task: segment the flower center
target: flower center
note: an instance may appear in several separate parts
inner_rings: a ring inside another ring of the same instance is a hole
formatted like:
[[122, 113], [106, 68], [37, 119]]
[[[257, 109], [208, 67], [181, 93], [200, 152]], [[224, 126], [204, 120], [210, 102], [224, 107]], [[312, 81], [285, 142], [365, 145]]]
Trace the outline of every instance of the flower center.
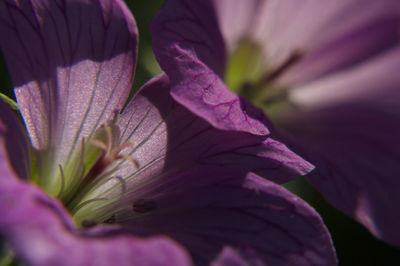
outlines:
[[279, 66], [273, 68], [268, 66], [261, 47], [255, 43], [248, 39], [243, 39], [235, 50], [229, 57], [228, 68], [225, 77], [225, 81], [229, 88], [233, 91], [247, 99], [254, 104], [262, 109], [267, 113], [269, 117], [273, 117], [280, 112], [283, 108], [287, 108], [290, 104], [288, 96], [288, 89], [278, 84], [277, 79], [289, 68], [300, 59], [301, 54], [297, 52], [293, 53], [288, 59]]
[[[121, 160], [125, 160], [130, 162], [137, 168], [139, 168], [138, 162], [133, 158], [127, 155], [121, 154], [122, 150], [135, 144], [127, 142], [114, 147], [113, 143], [115, 141], [111, 126], [107, 125], [102, 125], [94, 138], [89, 141], [89, 149], [98, 149], [100, 152], [96, 159], [83, 176], [79, 177], [80, 182], [76, 186], [73, 192], [63, 197], [63, 201], [69, 210], [74, 213], [79, 210], [79, 206], [84, 206], [88, 200], [81, 202], [93, 188], [97, 184], [102, 181], [106, 181], [110, 179], [118, 179], [124, 191], [125, 191], [125, 186], [123, 178], [113, 176], [113, 174], [117, 169], [111, 167], [114, 162]], [[60, 168], [62, 179], [65, 179], [62, 168]], [[105, 200], [102, 197], [100, 200]], [[95, 199], [91, 199], [92, 202]]]
[[[115, 173], [127, 162], [136, 169], [139, 169], [139, 164], [135, 159], [125, 153], [124, 150], [135, 145], [131, 142], [119, 143], [119, 139], [118, 128], [114, 127], [115, 121], [111, 123], [103, 125], [94, 133], [93, 137], [87, 140], [82, 139], [80, 147], [68, 161], [58, 165], [58, 171], [51, 171], [46, 168], [33, 169], [37, 172], [32, 177], [32, 181], [37, 183], [40, 187], [45, 180], [50, 180], [46, 174], [54, 173], [52, 176], [54, 181], [48, 186], [43, 187], [48, 193], [60, 199], [76, 221], [78, 226], [86, 227], [90, 227], [98, 223], [114, 223], [116, 219], [111, 214], [103, 213], [101, 217], [97, 217], [99, 212], [106, 207], [117, 200], [115, 197], [111, 198], [108, 192], [118, 189], [118, 194], [122, 197], [127, 190], [124, 178]], [[38, 180], [38, 177], [45, 177], [44, 180]]]

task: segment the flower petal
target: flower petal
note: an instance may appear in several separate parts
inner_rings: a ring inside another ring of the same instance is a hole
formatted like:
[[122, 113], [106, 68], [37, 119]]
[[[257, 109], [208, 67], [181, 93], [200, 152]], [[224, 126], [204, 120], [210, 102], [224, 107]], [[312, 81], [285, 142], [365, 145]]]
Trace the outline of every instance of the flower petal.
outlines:
[[133, 17], [123, 2], [106, 0], [100, 1], [66, 0], [51, 1], [47, 0], [0, 1], [0, 33], [3, 37], [0, 41], [14, 83], [17, 100], [34, 147], [39, 150], [50, 150], [57, 145], [57, 152], [51, 155], [56, 165], [62, 163], [80, 142], [82, 137], [90, 135], [102, 123], [113, 118], [116, 112], [120, 111], [128, 96], [132, 82], [136, 59], [137, 39], [137, 30]]
[[[298, 1], [294, 0], [283, 1], [277, 0], [214, 0], [213, 4], [217, 14], [217, 19], [230, 53], [244, 39], [251, 39], [263, 48], [265, 67], [272, 71], [277, 69], [293, 56], [298, 54], [300, 59], [280, 77], [281, 85], [295, 86], [320, 77], [355, 65], [396, 45], [399, 39], [398, 32], [398, 26], [400, 19], [399, 10], [400, 6], [397, 0], [388, 0], [383, 3], [372, 0], [354, 0], [350, 1], [344, 0], [325, 2], [313, 0]], [[199, 43], [212, 36], [210, 35], [199, 35]], [[204, 15], [199, 23], [203, 23], [208, 18]], [[209, 64], [208, 60], [201, 62]]]
[[5, 147], [9, 155], [11, 164], [13, 169], [20, 178], [25, 179], [29, 179], [31, 168], [30, 170], [31, 160], [29, 146], [29, 142], [28, 137], [24, 129], [16, 115], [12, 109], [4, 102], [0, 99], [0, 127], [3, 127], [4, 133], [5, 143]]
[[331, 75], [295, 88], [290, 93], [290, 100], [301, 109], [310, 110], [317, 108], [330, 107], [344, 103], [359, 102], [367, 102], [372, 105], [379, 105], [382, 109], [393, 108], [395, 112], [398, 102], [400, 78], [397, 71], [400, 66], [400, 47], [396, 47], [378, 56], [373, 57], [361, 64], [346, 71], [335, 73]]
[[400, 142], [398, 138], [400, 132], [399, 91], [400, 79], [398, 72], [400, 65], [400, 49], [393, 51], [351, 71], [341, 73], [321, 80], [307, 87], [298, 88], [293, 95], [293, 100], [300, 108], [281, 120], [280, 126], [289, 136], [293, 143], [292, 148], [303, 155], [316, 165], [316, 170], [309, 176], [309, 180], [316, 186], [326, 199], [338, 209], [353, 217], [363, 224], [377, 237], [393, 245], [400, 246], [398, 224], [400, 217], [398, 210], [400, 202], [400, 178], [400, 168], [398, 162], [400, 155]]
[[241, 255], [240, 251], [230, 247], [225, 247], [215, 260], [210, 264], [213, 266], [231, 266], [250, 265], [254, 265], [261, 266], [265, 265], [256, 255], [255, 253], [250, 251], [251, 252], [251, 256], [247, 256], [245, 259], [243, 255]]
[[[292, 178], [307, 173], [313, 169], [311, 165], [285, 147], [282, 143], [275, 140], [242, 132], [224, 131], [213, 127], [206, 121], [190, 112], [183, 106], [175, 102], [170, 93], [170, 83], [168, 78], [164, 73], [153, 79], [144, 86], [126, 108], [117, 124], [121, 131], [120, 139], [121, 143], [128, 142], [135, 142], [135, 147], [125, 149], [143, 167], [149, 167], [150, 163], [159, 162], [162, 168], [157, 170], [170, 172], [181, 171], [190, 167], [196, 167], [200, 166], [229, 168], [255, 172], [275, 182], [281, 183], [286, 182]], [[128, 162], [131, 167], [119, 172], [121, 176], [125, 176], [129, 173], [135, 172], [134, 166]], [[153, 174], [146, 173], [147, 178]]]
[[[111, 201], [111, 206], [95, 210], [95, 204], [89, 204], [84, 207], [75, 215], [78, 221], [94, 219], [99, 222], [115, 214], [117, 222], [119, 219], [119, 213], [131, 208], [132, 202], [146, 198], [149, 189], [156, 185], [175, 178], [174, 175], [180, 175], [194, 169], [229, 169], [233, 172], [239, 172], [243, 173], [254, 172], [269, 180], [279, 183], [283, 183], [311, 171], [314, 167], [292, 152], [283, 144], [275, 140], [242, 132], [226, 131], [214, 128], [206, 121], [190, 112], [183, 106], [175, 102], [171, 96], [169, 79], [164, 73], [149, 81], [128, 104], [117, 123], [120, 133], [119, 144], [128, 143], [133, 143], [120, 152], [125, 156], [135, 159], [136, 165], [129, 160], [117, 161], [112, 176], [88, 193], [89, 197], [81, 200], [88, 202], [89, 199], [106, 198]], [[88, 213], [94, 217], [87, 217]]]
[[218, 28], [215, 13], [209, 1], [168, 0], [150, 26], [153, 36], [153, 48], [160, 65], [170, 78], [172, 87], [172, 97], [190, 110], [209, 122], [215, 127], [225, 130], [231, 130], [247, 132], [256, 135], [267, 135], [269, 132], [265, 125], [266, 120], [261, 111], [254, 107], [233, 93], [225, 86], [220, 78], [223, 74], [225, 63], [225, 50], [223, 40]]
[[246, 37], [248, 33], [252, 31], [253, 22], [257, 15], [262, 2], [258, 0], [213, 0], [212, 2], [215, 7], [217, 15], [218, 22], [220, 27], [226, 44], [229, 51], [233, 51], [237, 46], [242, 39]]
[[244, 259], [234, 250], [231, 248], [227, 247], [223, 249], [223, 250], [220, 254], [211, 264], [213, 266], [233, 265], [246, 265], [246, 263]]
[[[257, 13], [253, 14], [253, 18], [247, 32], [243, 32], [242, 38], [249, 38], [263, 47], [265, 59], [265, 65], [271, 70], [277, 69], [294, 55], [300, 55], [301, 60], [289, 70], [285, 72], [281, 79], [284, 84], [292, 86], [344, 68], [363, 61], [364, 57], [379, 53], [398, 42], [397, 27], [399, 19], [399, 1], [387, 1], [383, 3], [370, 0], [355, 0], [349, 1], [343, 0], [324, 2], [313, 0], [307, 0], [300, 2], [293, 0], [284, 1], [274, 0], [265, 1], [249, 0], [236, 0], [236, 4], [231, 4], [235, 8], [240, 8], [239, 2], [245, 2], [249, 6], [256, 6]], [[221, 25], [228, 24], [232, 26], [234, 24], [224, 21], [228, 10], [219, 9], [218, 15]]]
[[147, 212], [136, 215], [134, 219], [126, 222], [126, 229], [146, 235], [164, 233], [177, 240], [189, 249], [196, 263], [203, 265], [210, 263], [227, 246], [232, 247], [238, 251], [235, 261], [239, 260], [246, 261], [247, 265], [254, 265], [254, 261], [261, 260], [267, 265], [336, 265], [336, 257], [329, 234], [318, 214], [302, 200], [280, 186], [253, 174], [246, 175], [237, 171], [226, 171], [219, 169], [196, 169], [183, 174], [169, 182], [165, 182], [160, 186], [149, 192], [148, 196], [156, 196], [156, 208]]
[[5, 148], [4, 138], [7, 134], [4, 125], [0, 124], [0, 235], [9, 243], [16, 254], [18, 259], [29, 265], [47, 266], [56, 265], [133, 265], [164, 265], [166, 260], [173, 265], [191, 265], [189, 258], [182, 248], [166, 237], [160, 236], [144, 239], [137, 238], [131, 235], [107, 236], [90, 237], [74, 228], [72, 219], [58, 201], [46, 195], [38, 188], [24, 181], [18, 179], [16, 174], [11, 168], [8, 161], [8, 155]]
[[[398, 32], [400, 21], [400, 3], [397, 1], [386, 1], [382, 4], [375, 1], [334, 1], [335, 5], [339, 2], [347, 2], [345, 6], [332, 7], [336, 12], [335, 16], [326, 18], [326, 27], [320, 27], [311, 38], [312, 42], [304, 40], [304, 44], [293, 47], [291, 52], [299, 51], [302, 55], [302, 59], [285, 73], [281, 79], [281, 83], [292, 86], [296, 86], [321, 77], [337, 72], [347, 70], [384, 53], [392, 48], [397, 47], [400, 39]], [[313, 17], [313, 14], [306, 14], [307, 18], [303, 17], [295, 21], [300, 28], [302, 24], [302, 34], [307, 35], [309, 29], [308, 18]], [[321, 14], [315, 3], [313, 3], [313, 10], [317, 12], [323, 18], [325, 14]], [[329, 32], [329, 36], [325, 36], [321, 31]], [[320, 42], [315, 39], [321, 38]], [[305, 13], [309, 12], [305, 9]]]

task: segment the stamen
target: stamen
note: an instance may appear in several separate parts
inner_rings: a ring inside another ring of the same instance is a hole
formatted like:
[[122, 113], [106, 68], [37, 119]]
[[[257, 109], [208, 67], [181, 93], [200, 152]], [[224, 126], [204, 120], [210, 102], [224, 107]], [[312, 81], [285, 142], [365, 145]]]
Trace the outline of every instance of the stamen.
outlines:
[[89, 142], [94, 146], [95, 146], [105, 151], [107, 151], [107, 148], [106, 144], [105, 144], [102, 142], [98, 140], [94, 139]]
[[106, 198], [93, 198], [95, 199], [90, 199], [86, 201], [85, 201], [76, 207], [73, 211], [74, 213], [78, 212], [81, 208], [88, 204], [93, 203], [91, 202], [101, 201], [105, 201], [109, 199]]
[[106, 151], [107, 153], [112, 151], [112, 131], [110, 126], [104, 126], [106, 134], [106, 147], [107, 147]]
[[79, 182], [81, 182], [84, 177], [85, 169], [84, 159], [85, 153], [85, 139], [83, 136], [81, 143], [81, 155], [79, 161], [79, 168], [81, 169], [81, 173], [79, 175]]
[[139, 163], [133, 158], [127, 155], [119, 155], [115, 157], [116, 160], [123, 159], [130, 161], [138, 170], [140, 168]]
[[[106, 182], [114, 178], [118, 180], [121, 186], [122, 194], [126, 194], [127, 188], [126, 183], [123, 177], [113, 175], [118, 169], [119, 165], [111, 166], [116, 160], [125, 160], [131, 162], [138, 170], [139, 166], [138, 161], [127, 155], [123, 154], [119, 154], [121, 151], [130, 146], [135, 144], [132, 142], [126, 142], [116, 147], [113, 147], [113, 136], [112, 127], [107, 125], [101, 125], [101, 134], [97, 133], [96, 135], [96, 139], [91, 139], [89, 143], [100, 150], [100, 154], [97, 153], [98, 149], [90, 149], [91, 155], [94, 151], [98, 154], [96, 161], [91, 164], [89, 169], [85, 169], [85, 164], [83, 167], [82, 177], [73, 192], [68, 194], [68, 198], [65, 202], [72, 213], [76, 213], [88, 204], [99, 201], [106, 201], [111, 199], [105, 198], [94, 198], [84, 201], [84, 199], [91, 190], [96, 188], [98, 183], [101, 185], [103, 181]], [[83, 144], [82, 152], [84, 149], [84, 142]]]
[[62, 166], [59, 163], [58, 167], [59, 165], [59, 169], [61, 177], [61, 185], [60, 190], [57, 197], [60, 197], [62, 194], [64, 190], [65, 184], [65, 176], [63, 172]]
[[114, 157], [121, 151], [125, 148], [131, 146], [135, 144], [132, 142], [127, 142], [113, 149], [111, 153], [110, 152], [111, 157]]
[[112, 131], [110, 126], [103, 125], [102, 127], [103, 127], [106, 133], [106, 139], [105, 143], [100, 140], [96, 140], [96, 139], [91, 140], [91, 144], [101, 149], [103, 152], [101, 160], [101, 163], [104, 163], [104, 168], [108, 165], [114, 161], [124, 159], [130, 161], [136, 168], [140, 168], [139, 167], [138, 161], [127, 155], [119, 155], [120, 152], [124, 149], [130, 146], [135, 145], [135, 143], [131, 142], [127, 142], [120, 145], [114, 148], [112, 148]]

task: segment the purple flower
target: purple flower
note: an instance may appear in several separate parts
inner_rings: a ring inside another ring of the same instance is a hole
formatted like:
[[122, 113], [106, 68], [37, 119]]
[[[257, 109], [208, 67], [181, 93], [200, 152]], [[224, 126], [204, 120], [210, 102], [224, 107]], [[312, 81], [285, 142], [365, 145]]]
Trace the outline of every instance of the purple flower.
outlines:
[[[316, 170], [308, 175], [308, 180], [315, 185], [332, 205], [361, 222], [377, 237], [393, 245], [400, 246], [400, 232], [398, 228], [400, 217], [398, 206], [400, 202], [400, 165], [397, 160], [400, 156], [400, 127], [399, 96], [400, 77], [397, 72], [400, 67], [400, 6], [399, 1], [350, 0], [324, 1], [270, 0], [266, 1], [240, 0], [191, 1], [181, 0], [169, 0], [151, 25], [154, 33], [153, 47], [163, 69], [170, 76], [173, 98], [193, 111], [214, 112], [215, 108], [210, 108], [203, 102], [199, 104], [193, 95], [197, 96], [206, 91], [208, 101], [220, 106], [229, 101], [219, 96], [229, 94], [231, 98], [235, 97], [227, 88], [249, 99], [264, 110], [274, 125], [274, 133], [294, 150], [305, 157], [316, 166]], [[201, 88], [188, 87], [189, 81], [205, 85]]]
[[[171, 97], [170, 81], [166, 74], [160, 74], [145, 84], [123, 109], [132, 84], [135, 67], [138, 35], [133, 17], [122, 1], [116, 0], [89, 1], [85, 0], [1, 0], [0, 5], [0, 43], [12, 77], [19, 109], [25, 128], [8, 105], [0, 101], [0, 234], [22, 262], [32, 265], [183, 265], [199, 264], [228, 265], [256, 264], [289, 265], [334, 265], [336, 260], [329, 234], [318, 214], [303, 201], [279, 185], [314, 168], [279, 142], [271, 138], [262, 112], [224, 91], [218, 96], [231, 102], [224, 105], [214, 104], [205, 89], [202, 102], [185, 107]], [[204, 88], [203, 80], [185, 85], [195, 88]], [[187, 82], [187, 76], [181, 76], [181, 83]]]

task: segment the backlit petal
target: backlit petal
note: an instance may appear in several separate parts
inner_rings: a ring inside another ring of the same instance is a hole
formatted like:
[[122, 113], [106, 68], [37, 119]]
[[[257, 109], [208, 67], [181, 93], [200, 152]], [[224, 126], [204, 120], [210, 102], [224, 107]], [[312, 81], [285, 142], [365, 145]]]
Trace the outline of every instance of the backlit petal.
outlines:
[[79, 266], [98, 265], [165, 265], [166, 260], [173, 265], [192, 265], [185, 251], [170, 239], [163, 236], [148, 238], [138, 238], [128, 234], [116, 236], [91, 236], [84, 232], [75, 229], [71, 218], [58, 201], [48, 196], [36, 186], [19, 179], [14, 171], [10, 167], [8, 155], [3, 138], [7, 136], [5, 125], [0, 124], [0, 235], [5, 239], [17, 256], [18, 260], [29, 265], [41, 266], [64, 265], [75, 265]]
[[[113, 118], [116, 112], [120, 111], [126, 100], [131, 87], [136, 60], [137, 38], [137, 31], [134, 19], [125, 4], [121, 0], [113, 1], [108, 0], [96, 1], [72, 0], [25, 0], [21, 1], [7, 0], [0, 2], [0, 33], [3, 37], [0, 41], [14, 85], [17, 100], [34, 148], [38, 150], [46, 150], [56, 166], [63, 163], [75, 148], [79, 147], [81, 138], [91, 135], [99, 125]], [[39, 153], [38, 160], [44, 155]]]

